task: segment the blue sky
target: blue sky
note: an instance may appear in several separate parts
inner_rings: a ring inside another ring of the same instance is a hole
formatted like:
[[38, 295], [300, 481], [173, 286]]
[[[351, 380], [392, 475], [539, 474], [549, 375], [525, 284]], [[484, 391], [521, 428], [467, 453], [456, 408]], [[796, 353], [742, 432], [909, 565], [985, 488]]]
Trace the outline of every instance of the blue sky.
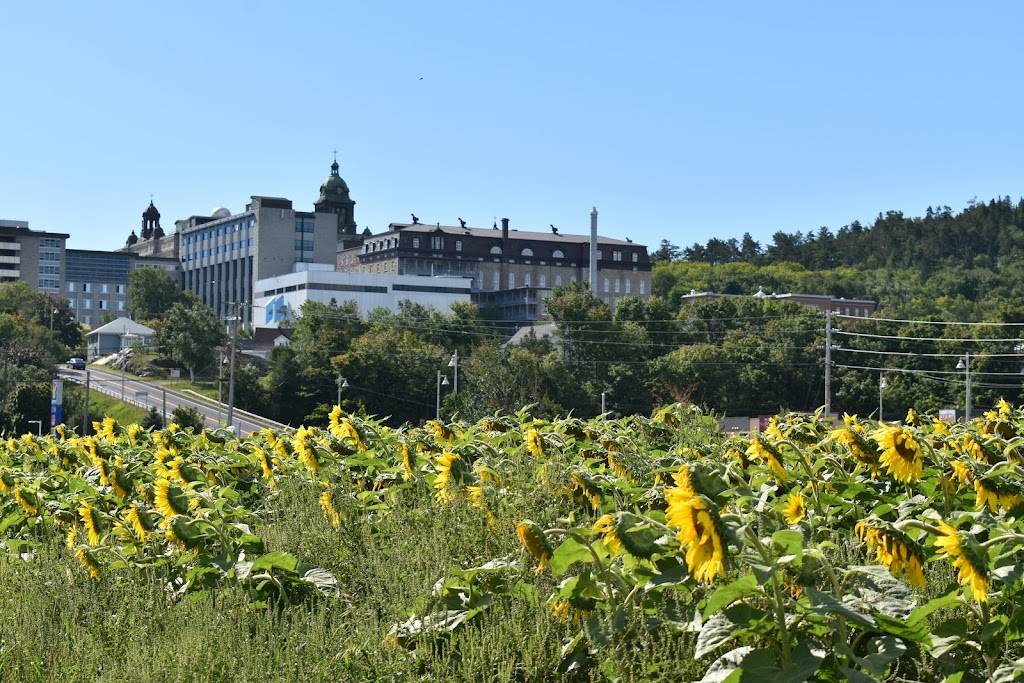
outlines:
[[253, 194], [288, 197], [299, 210], [311, 210], [335, 150], [356, 204], [356, 223], [376, 233], [414, 213], [425, 223], [486, 225], [507, 216], [513, 228], [587, 232], [591, 206], [598, 207], [601, 234], [656, 246], [664, 238], [680, 246], [750, 233], [765, 245], [776, 231], [831, 229], [890, 210], [921, 216], [930, 204], [962, 209], [971, 198], [1024, 195], [1018, 32], [1024, 21], [1024, 2], [874, 2], [615, 3], [605, 2], [248, 2], [110, 3], [10, 2], [0, 8], [4, 58], [0, 73], [0, 218], [29, 221], [31, 228], [70, 233], [70, 248], [117, 249], [139, 222], [152, 194], [168, 231], [176, 220], [224, 206], [238, 213]]

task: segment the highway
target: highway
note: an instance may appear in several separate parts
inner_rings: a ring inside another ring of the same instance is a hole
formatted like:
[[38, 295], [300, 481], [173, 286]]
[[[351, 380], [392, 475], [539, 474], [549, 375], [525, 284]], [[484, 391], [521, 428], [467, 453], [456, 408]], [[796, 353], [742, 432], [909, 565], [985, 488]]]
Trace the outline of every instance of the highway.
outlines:
[[[86, 370], [60, 369], [59, 374], [62, 379], [85, 385], [88, 377], [90, 391], [96, 391], [108, 395], [146, 410], [154, 407], [169, 421], [174, 409], [180, 407], [192, 407], [205, 417], [205, 427], [212, 430], [217, 428], [227, 420], [227, 405], [177, 391], [167, 390], [159, 385], [114, 371], [90, 368]], [[245, 435], [266, 427], [277, 429], [287, 426], [260, 416], [241, 411], [236, 408], [233, 412], [233, 421], [236, 432]], [[104, 416], [89, 414], [90, 422], [100, 420]], [[68, 425], [80, 432], [82, 425]]]

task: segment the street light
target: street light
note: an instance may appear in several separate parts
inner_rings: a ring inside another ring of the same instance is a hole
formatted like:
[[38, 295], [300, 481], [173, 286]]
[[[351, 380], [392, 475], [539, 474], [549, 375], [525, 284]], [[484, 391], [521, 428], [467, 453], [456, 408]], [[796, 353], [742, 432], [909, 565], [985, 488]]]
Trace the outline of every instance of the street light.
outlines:
[[53, 330], [53, 319], [54, 315], [58, 312], [58, 308], [54, 308], [51, 310], [50, 317], [50, 323], [49, 328], [51, 333]]
[[970, 360], [971, 355], [966, 351], [964, 357], [960, 358], [955, 368], [965, 370], [966, 393], [965, 402], [965, 423], [971, 421], [972, 379], [971, 381]]
[[450, 382], [445, 374], [444, 377], [439, 369], [437, 372], [437, 390], [436, 413], [436, 419], [440, 420], [441, 390], [441, 386], [449, 386]]
[[341, 397], [342, 389], [347, 388], [349, 385], [346, 378], [342, 377], [339, 372], [338, 383], [338, 392], [337, 405], [340, 406], [341, 404]]
[[458, 394], [458, 350], [456, 349], [453, 355], [448, 364], [448, 367], [453, 368], [454, 376], [453, 393]]
[[40, 420], [28, 420], [28, 424], [36, 424], [37, 426], [37, 437], [38, 435], [41, 439], [41, 433], [42, 421]]
[[888, 383], [887, 379], [884, 374], [880, 373], [879, 380], [879, 411], [878, 416], [879, 422], [883, 422], [883, 391], [888, 387]]

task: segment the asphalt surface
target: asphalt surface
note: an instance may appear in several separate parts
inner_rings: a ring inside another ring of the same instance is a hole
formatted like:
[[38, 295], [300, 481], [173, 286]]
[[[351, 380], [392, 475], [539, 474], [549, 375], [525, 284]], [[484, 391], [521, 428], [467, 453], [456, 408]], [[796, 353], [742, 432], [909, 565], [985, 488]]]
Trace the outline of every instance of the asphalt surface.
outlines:
[[[225, 425], [227, 418], [227, 405], [205, 400], [165, 388], [159, 385], [113, 371], [90, 368], [86, 370], [60, 369], [59, 374], [62, 379], [84, 385], [88, 376], [90, 391], [97, 391], [146, 410], [155, 407], [165, 418], [165, 423], [176, 407], [192, 407], [205, 417], [205, 427], [212, 430]], [[237, 433], [246, 435], [266, 427], [278, 429], [286, 426], [266, 418], [234, 409], [233, 414], [233, 425]], [[89, 421], [98, 421], [102, 416], [89, 415]], [[81, 425], [71, 425], [80, 429]]]

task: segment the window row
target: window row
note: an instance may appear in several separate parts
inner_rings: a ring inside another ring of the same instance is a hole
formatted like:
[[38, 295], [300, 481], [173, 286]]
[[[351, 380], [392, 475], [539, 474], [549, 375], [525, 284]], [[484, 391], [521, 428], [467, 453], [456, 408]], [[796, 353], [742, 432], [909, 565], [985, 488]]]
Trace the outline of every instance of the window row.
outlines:
[[62, 240], [53, 238], [40, 238], [40, 246], [43, 248], [57, 248], [59, 249], [62, 245]]
[[[624, 293], [623, 290], [623, 282], [620, 278], [616, 278], [613, 283], [606, 276], [603, 280], [603, 289], [604, 293], [609, 293], [614, 283], [614, 293], [618, 294], [623, 293], [628, 295], [632, 293], [632, 281], [627, 279], [624, 283]], [[638, 283], [638, 293], [642, 295], [645, 294], [645, 281], [641, 279]]]
[[[112, 302], [105, 299], [100, 299], [95, 302], [96, 306], [99, 310], [115, 310], [122, 311], [126, 310], [126, 302], [122, 300]], [[94, 300], [90, 298], [80, 300], [74, 299], [69, 299], [69, 309], [93, 309]]]
[[[127, 284], [117, 284], [113, 286], [113, 290], [116, 294], [123, 295], [127, 293]], [[81, 291], [85, 293], [92, 293], [95, 287], [94, 283], [89, 282], [81, 284]], [[98, 289], [98, 293], [106, 294], [111, 292], [111, 285], [107, 283], [100, 283]], [[66, 284], [66, 292], [74, 292], [78, 291], [78, 284], [69, 280]]]
[[254, 246], [254, 238], [249, 238], [242, 241], [201, 250], [197, 252], [182, 255], [181, 261], [190, 261], [220, 254], [227, 253]]
[[315, 223], [313, 218], [296, 218], [295, 223], [295, 232], [300, 233], [311, 233], [315, 232]]
[[39, 274], [44, 275], [60, 275], [60, 266], [50, 265], [39, 265]]
[[39, 257], [39, 261], [61, 261], [61, 256], [59, 252], [40, 252]]
[[248, 230], [254, 227], [255, 222], [254, 218], [249, 220], [220, 227], [199, 233], [199, 232], [184, 237], [182, 244], [185, 245], [195, 244], [204, 241], [243, 230]]

